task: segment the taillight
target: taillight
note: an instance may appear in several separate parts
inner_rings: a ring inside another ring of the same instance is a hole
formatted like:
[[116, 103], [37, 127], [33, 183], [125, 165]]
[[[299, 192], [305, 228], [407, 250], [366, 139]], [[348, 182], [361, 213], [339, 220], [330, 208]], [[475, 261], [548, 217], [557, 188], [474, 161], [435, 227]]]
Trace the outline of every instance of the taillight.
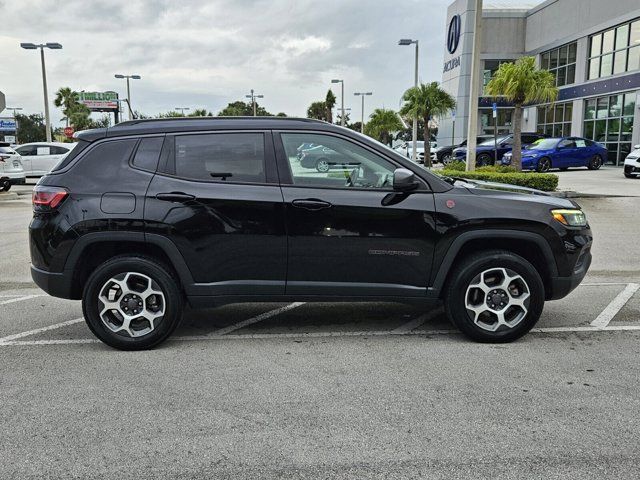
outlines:
[[55, 209], [69, 194], [66, 189], [59, 187], [36, 186], [33, 191], [32, 196], [32, 200], [33, 206], [48, 209]]

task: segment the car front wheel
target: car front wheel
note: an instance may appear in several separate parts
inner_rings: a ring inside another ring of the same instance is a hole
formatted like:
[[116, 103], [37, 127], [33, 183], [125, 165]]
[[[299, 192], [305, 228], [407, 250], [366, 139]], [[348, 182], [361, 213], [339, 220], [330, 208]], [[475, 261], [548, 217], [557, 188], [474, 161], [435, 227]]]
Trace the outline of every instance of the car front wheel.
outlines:
[[330, 168], [329, 163], [326, 159], [319, 159], [316, 164], [316, 170], [321, 173], [325, 173], [329, 171]]
[[455, 268], [445, 293], [444, 305], [448, 317], [465, 335], [474, 340], [484, 342], [507, 342], [515, 340], [528, 332], [537, 322], [542, 312], [545, 298], [543, 283], [535, 267], [524, 258], [504, 250], [483, 251], [465, 258]]
[[150, 258], [134, 256], [119, 256], [104, 262], [88, 277], [83, 294], [82, 303], [85, 320], [91, 331], [103, 342], [115, 348], [123, 350], [139, 350], [151, 348], [159, 344], [171, 335], [181, 320], [183, 302], [180, 290], [168, 268]]
[[541, 173], [544, 173], [549, 171], [552, 167], [551, 160], [546, 157], [542, 157], [538, 162], [538, 164], [536, 170]]
[[9, 191], [11, 187], [11, 183], [10, 180], [6, 179], [7, 180], [1, 180], [0, 183], [0, 191]]

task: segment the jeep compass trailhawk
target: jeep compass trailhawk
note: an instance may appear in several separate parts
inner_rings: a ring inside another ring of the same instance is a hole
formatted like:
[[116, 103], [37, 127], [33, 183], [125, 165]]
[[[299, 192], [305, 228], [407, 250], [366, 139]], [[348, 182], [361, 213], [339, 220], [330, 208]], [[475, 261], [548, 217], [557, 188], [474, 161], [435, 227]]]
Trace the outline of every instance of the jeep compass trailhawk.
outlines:
[[[583, 212], [576, 203], [531, 191], [519, 193], [495, 186], [438, 177], [376, 141], [352, 131], [316, 120], [268, 118], [196, 118], [129, 121], [109, 128], [77, 133], [78, 145], [34, 189], [30, 242], [33, 280], [50, 295], [81, 300], [87, 325], [98, 338], [115, 348], [133, 350], [153, 347], [169, 337], [181, 320], [184, 303], [197, 308], [240, 302], [387, 301], [412, 303], [429, 307], [442, 300], [449, 319], [474, 341], [511, 342], [529, 331], [540, 317], [545, 301], [564, 297], [581, 282], [591, 262], [592, 235]], [[325, 172], [307, 168], [300, 160], [300, 146], [312, 144], [332, 152]]]

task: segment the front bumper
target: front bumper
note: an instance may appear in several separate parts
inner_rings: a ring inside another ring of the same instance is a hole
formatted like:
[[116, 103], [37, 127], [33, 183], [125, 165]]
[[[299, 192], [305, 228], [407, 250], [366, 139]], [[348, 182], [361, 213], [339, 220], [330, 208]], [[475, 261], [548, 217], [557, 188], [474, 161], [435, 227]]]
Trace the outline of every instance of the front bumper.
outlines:
[[564, 277], [551, 277], [550, 287], [546, 293], [546, 300], [554, 300], [564, 298], [580, 284], [584, 278], [589, 268], [592, 261], [591, 248], [591, 243], [581, 251], [572, 273], [570, 276]]
[[624, 173], [627, 174], [640, 175], [640, 165], [637, 161], [631, 162], [625, 161], [624, 168]]

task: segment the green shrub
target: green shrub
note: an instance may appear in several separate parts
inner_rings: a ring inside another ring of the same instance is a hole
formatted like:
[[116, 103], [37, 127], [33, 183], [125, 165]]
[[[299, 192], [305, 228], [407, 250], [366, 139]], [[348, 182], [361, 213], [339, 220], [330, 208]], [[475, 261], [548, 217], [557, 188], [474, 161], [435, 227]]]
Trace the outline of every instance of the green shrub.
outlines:
[[513, 172], [501, 173], [494, 171], [489, 171], [478, 169], [473, 172], [452, 170], [448, 169], [433, 172], [440, 175], [492, 182], [502, 183], [520, 186], [546, 191], [555, 191], [559, 180], [557, 175], [545, 173], [537, 173]]
[[475, 171], [480, 172], [487, 172], [508, 173], [516, 173], [516, 168], [512, 166], [504, 165], [498, 165], [496, 166], [487, 166], [477, 167]]
[[465, 171], [466, 169], [466, 163], [463, 161], [454, 161], [445, 166], [445, 169], [453, 171]]

